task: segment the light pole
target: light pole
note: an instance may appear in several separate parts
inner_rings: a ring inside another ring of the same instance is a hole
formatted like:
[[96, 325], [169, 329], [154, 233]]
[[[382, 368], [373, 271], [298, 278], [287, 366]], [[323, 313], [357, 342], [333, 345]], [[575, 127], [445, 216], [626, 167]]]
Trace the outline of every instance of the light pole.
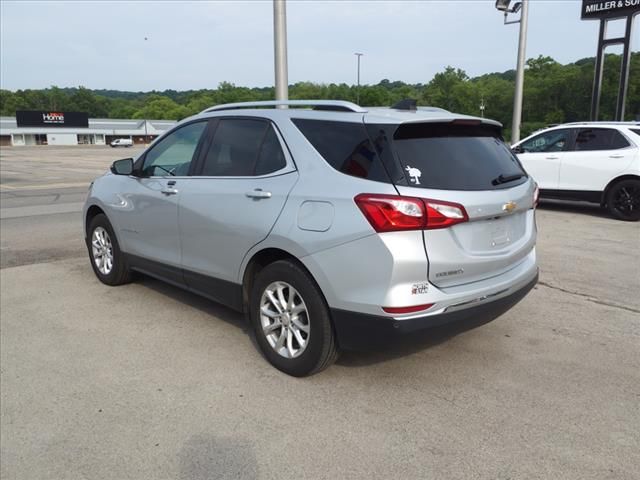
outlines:
[[484, 113], [486, 106], [484, 102], [484, 98], [482, 96], [481, 101], [480, 106], [479, 106], [481, 114], [481, 117], [484, 118]]
[[[520, 138], [520, 128], [522, 112], [524, 77], [524, 70], [526, 50], [528, 15], [528, 4], [529, 0], [523, 0], [514, 4], [512, 8], [508, 8], [511, 0], [496, 0], [495, 7], [500, 11], [504, 12], [504, 25], [519, 23], [520, 25], [519, 33], [518, 52], [516, 75], [512, 127], [511, 144], [518, 142]], [[507, 15], [510, 13], [516, 13], [521, 10], [520, 19], [513, 21], [507, 21]]]
[[359, 99], [360, 89], [360, 61], [361, 57], [365, 54], [357, 52], [353, 54], [357, 56], [357, 99], [356, 103], [358, 104], [360, 103]]
[[[275, 71], [275, 100], [288, 101], [288, 77], [287, 54], [286, 10], [286, 0], [273, 0], [274, 34], [274, 49]], [[281, 105], [277, 108], [286, 108], [286, 105]]]

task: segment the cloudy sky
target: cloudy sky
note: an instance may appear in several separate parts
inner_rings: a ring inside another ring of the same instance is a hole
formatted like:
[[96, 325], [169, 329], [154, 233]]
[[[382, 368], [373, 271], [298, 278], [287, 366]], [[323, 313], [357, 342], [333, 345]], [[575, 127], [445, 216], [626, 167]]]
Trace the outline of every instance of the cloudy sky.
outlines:
[[[272, 0], [238, 1], [40, 1], [1, 0], [0, 5], [0, 30], [1, 86], [6, 89], [43, 88], [51, 85], [130, 90], [215, 88], [222, 80], [249, 87], [273, 85]], [[504, 26], [502, 15], [494, 9], [494, 0], [334, 1], [316, 1], [288, 0], [287, 5], [290, 84], [300, 81], [356, 83], [356, 61], [354, 52], [363, 52], [361, 75], [362, 83], [376, 83], [385, 78], [414, 83], [427, 82], [448, 64], [463, 69], [471, 76], [513, 68], [516, 62], [518, 25]], [[531, 0], [527, 56], [549, 55], [564, 64], [596, 53], [598, 21], [580, 21], [580, 0]], [[640, 28], [635, 27], [633, 49], [640, 47]]]

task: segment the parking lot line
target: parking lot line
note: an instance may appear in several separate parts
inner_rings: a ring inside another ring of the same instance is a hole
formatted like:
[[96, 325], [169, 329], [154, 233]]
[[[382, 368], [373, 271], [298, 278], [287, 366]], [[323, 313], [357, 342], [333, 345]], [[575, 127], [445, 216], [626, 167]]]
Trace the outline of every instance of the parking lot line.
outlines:
[[0, 185], [0, 191], [5, 190], [10, 191], [33, 190], [45, 189], [62, 188], [85, 187], [89, 186], [90, 182], [71, 182], [69, 183], [49, 183], [45, 184], [23, 185], [18, 185], [14, 186], [10, 185]]
[[75, 202], [73, 203], [58, 203], [47, 205], [36, 205], [20, 207], [4, 208], [0, 209], [0, 219], [18, 218], [42, 215], [47, 215], [65, 213], [82, 212], [83, 202]]

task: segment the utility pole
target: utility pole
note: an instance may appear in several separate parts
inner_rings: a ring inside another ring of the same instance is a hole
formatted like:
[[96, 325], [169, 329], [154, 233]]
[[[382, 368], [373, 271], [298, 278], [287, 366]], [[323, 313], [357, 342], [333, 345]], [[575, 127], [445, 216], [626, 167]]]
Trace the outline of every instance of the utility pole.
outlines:
[[[286, 0], [273, 0], [274, 34], [274, 51], [275, 73], [275, 99], [282, 101], [288, 100], [288, 76], [287, 53], [286, 11]], [[282, 105], [277, 108], [286, 108], [286, 105]]]
[[481, 101], [480, 106], [479, 106], [481, 114], [481, 117], [484, 118], [484, 114], [485, 108], [486, 106], [484, 102], [484, 98], [482, 96]]
[[513, 115], [511, 142], [512, 145], [520, 140], [520, 130], [522, 113], [524, 78], [524, 73], [526, 49], [528, 18], [528, 6], [529, 0], [523, 0], [520, 22], [517, 65]]
[[357, 100], [356, 102], [359, 106], [360, 100], [359, 101], [360, 90], [360, 65], [361, 57], [365, 54], [357, 52], [353, 54], [357, 56]]
[[[520, 138], [520, 130], [522, 114], [523, 93], [524, 79], [524, 72], [526, 49], [528, 18], [528, 8], [529, 0], [523, 0], [516, 2], [510, 9], [509, 6], [512, 0], [496, 0], [495, 8], [504, 13], [504, 25], [520, 23], [519, 34], [518, 49], [515, 88], [512, 127], [511, 144], [518, 142]], [[520, 19], [513, 21], [507, 21], [507, 17], [509, 13], [516, 13], [521, 10]]]

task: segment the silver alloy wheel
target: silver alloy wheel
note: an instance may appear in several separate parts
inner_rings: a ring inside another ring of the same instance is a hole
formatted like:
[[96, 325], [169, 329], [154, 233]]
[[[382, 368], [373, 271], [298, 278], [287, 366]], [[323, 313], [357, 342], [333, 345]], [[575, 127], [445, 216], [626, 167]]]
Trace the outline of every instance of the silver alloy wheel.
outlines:
[[302, 354], [308, 344], [310, 336], [310, 327], [309, 314], [305, 303], [298, 291], [286, 282], [279, 281], [270, 284], [263, 293], [260, 302], [260, 319], [263, 332], [268, 342], [277, 353], [286, 358], [295, 358]]
[[92, 237], [92, 248], [93, 260], [99, 272], [107, 276], [111, 271], [113, 267], [113, 249], [110, 237], [106, 230], [102, 227], [96, 227], [93, 232]]

